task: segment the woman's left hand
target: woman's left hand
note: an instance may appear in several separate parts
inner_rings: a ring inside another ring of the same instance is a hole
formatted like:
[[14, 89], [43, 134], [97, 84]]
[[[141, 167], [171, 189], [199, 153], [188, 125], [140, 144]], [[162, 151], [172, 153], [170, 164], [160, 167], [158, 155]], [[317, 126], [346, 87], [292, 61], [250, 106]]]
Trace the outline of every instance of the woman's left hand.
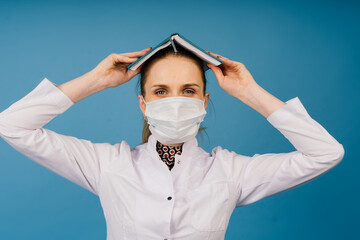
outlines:
[[218, 54], [213, 53], [209, 51], [205, 50], [207, 52], [223, 61], [224, 63], [218, 67], [212, 64], [208, 63], [208, 67], [213, 71], [217, 79], [219, 86], [226, 91], [230, 95], [240, 99], [247, 96], [247, 92], [251, 90], [252, 88], [257, 86], [257, 84], [250, 73], [246, 68], [244, 64], [239, 62], [233, 61], [229, 59]]
[[268, 116], [279, 108], [286, 104], [268, 92], [256, 83], [249, 71], [246, 69], [244, 64], [242, 63], [230, 60], [227, 58], [217, 54], [207, 51], [210, 54], [222, 60], [224, 63], [218, 67], [211, 64], [207, 64], [214, 73], [218, 81], [220, 87], [225, 90], [229, 94], [237, 98], [249, 106], [254, 109], [267, 118]]

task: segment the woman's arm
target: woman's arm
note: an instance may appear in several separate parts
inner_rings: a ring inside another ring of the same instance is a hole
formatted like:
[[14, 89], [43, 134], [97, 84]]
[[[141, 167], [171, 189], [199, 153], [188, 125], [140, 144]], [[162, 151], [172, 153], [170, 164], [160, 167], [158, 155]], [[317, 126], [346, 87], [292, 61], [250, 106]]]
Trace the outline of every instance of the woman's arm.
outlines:
[[214, 148], [213, 153], [219, 161], [227, 163], [229, 173], [235, 184], [237, 199], [236, 206], [238, 207], [250, 204], [262, 199], [300, 186], [321, 176], [336, 166], [344, 158], [344, 147], [332, 136], [316, 121], [309, 115], [299, 99], [296, 97], [288, 100], [284, 106], [279, 108], [268, 117], [267, 121], [274, 127], [293, 145], [296, 150], [291, 152], [281, 153], [274, 153], [256, 154], [251, 157], [238, 154], [233, 151], [229, 151], [220, 147]]
[[81, 76], [70, 81], [69, 81], [57, 86], [57, 87], [69, 97], [73, 103], [76, 103], [89, 96], [103, 90], [107, 88], [99, 78], [99, 76], [92, 71], [89, 72]]
[[101, 168], [98, 156], [106, 153], [104, 147], [94, 144], [89, 141], [59, 134], [51, 130], [42, 127], [58, 115], [63, 113], [74, 104], [67, 96], [50, 81], [45, 77], [32, 91], [22, 98], [0, 113], [0, 137], [12, 147], [35, 162], [69, 180], [96, 194], [98, 191], [98, 185]]
[[231, 95], [239, 99], [260, 113], [291, 142], [297, 151], [285, 153], [278, 153], [256, 154], [251, 157], [245, 156], [219, 148], [215, 149], [215, 154], [224, 161], [228, 161], [230, 165], [229, 170], [236, 186], [238, 197], [236, 206], [241, 206], [249, 204], [269, 196], [297, 187], [310, 181], [322, 175], [337, 165], [344, 157], [344, 147], [322, 127], [318, 122], [311, 118], [305, 108], [297, 97], [290, 100], [284, 103], [260, 87], [254, 80], [249, 72], [242, 63], [236, 62], [215, 54], [212, 54], [224, 60], [224, 65], [221, 67], [209, 66], [214, 72], [218, 80], [220, 86]]
[[93, 70], [79, 77], [68, 82], [62, 84], [57, 87], [66, 94], [74, 103], [78, 102], [87, 97], [93, 94], [108, 88], [112, 87], [116, 87], [128, 81], [140, 72], [141, 68], [140, 66], [136, 71], [126, 71], [126, 66], [133, 62], [150, 50], [152, 48], [147, 48], [141, 51], [121, 54], [112, 53], [97, 65]]
[[261, 114], [266, 118], [269, 116], [278, 109], [285, 105], [286, 104], [268, 92], [260, 86], [257, 84], [253, 84], [246, 92], [246, 94], [240, 95], [237, 96], [237, 98]]
[[268, 92], [256, 83], [251, 74], [246, 68], [244, 64], [229, 59], [218, 54], [207, 51], [208, 53], [213, 55], [223, 60], [224, 64], [219, 67], [217, 67], [211, 64], [208, 64], [209, 68], [211, 68], [215, 75], [218, 81], [219, 86], [222, 88], [230, 95], [237, 98], [261, 114], [266, 118], [272, 113], [279, 108], [286, 104]]
[[235, 157], [233, 163], [237, 165], [241, 164], [242, 173], [235, 171], [233, 175], [237, 182], [238, 198], [237, 206], [243, 206], [254, 202], [266, 197], [286, 191], [300, 186], [319, 177], [334, 168], [343, 159], [345, 151], [343, 145], [338, 142], [324, 127], [310, 116], [300, 101], [297, 97], [287, 101], [285, 105], [268, 116], [267, 121], [274, 127], [293, 145], [296, 150], [291, 152], [283, 153], [276, 153], [256, 154], [251, 157], [243, 158], [239, 161], [239, 154]]
[[46, 168], [98, 195], [98, 188], [101, 170], [105, 163], [103, 161], [108, 161], [115, 158], [124, 144], [123, 142], [114, 146], [107, 143], [93, 143], [87, 140], [63, 135], [48, 129], [43, 128], [44, 125], [82, 99], [108, 87], [115, 87], [129, 80], [138, 73], [139, 70], [126, 72], [126, 66], [138, 57], [134, 57], [143, 55], [145, 51], [121, 54], [111, 54], [105, 59], [93, 70], [85, 75], [65, 83], [59, 86], [57, 86], [46, 78], [42, 80], [38, 86], [25, 96], [0, 113], [0, 137], [16, 150]]

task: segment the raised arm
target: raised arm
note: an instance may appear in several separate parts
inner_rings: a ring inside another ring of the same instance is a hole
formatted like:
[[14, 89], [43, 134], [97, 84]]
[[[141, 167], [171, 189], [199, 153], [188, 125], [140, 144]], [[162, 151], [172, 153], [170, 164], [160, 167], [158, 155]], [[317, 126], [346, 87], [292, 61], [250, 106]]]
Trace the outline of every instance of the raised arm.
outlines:
[[296, 150], [288, 153], [276, 153], [256, 154], [251, 157], [245, 157], [238, 155], [233, 152], [228, 156], [232, 161], [234, 169], [233, 175], [237, 186], [238, 195], [237, 206], [243, 206], [257, 201], [263, 198], [289, 190], [300, 186], [321, 176], [336, 166], [344, 158], [344, 147], [333, 137], [316, 121], [310, 116], [302, 104], [298, 97], [288, 100], [285, 105], [268, 116], [267, 121], [281, 133], [293, 145]]
[[147, 51], [143, 51], [121, 54], [111, 54], [105, 59], [94, 69], [87, 74], [58, 86], [57, 86], [45, 77], [35, 89], [0, 113], [0, 137], [15, 149], [32, 160], [56, 173], [98, 195], [98, 186], [101, 169], [104, 164], [101, 159], [106, 160], [113, 158], [114, 154], [118, 154], [117, 148], [121, 146], [114, 146], [107, 143], [93, 143], [87, 140], [75, 138], [75, 137], [62, 135], [48, 129], [43, 128], [44, 125], [60, 114], [64, 112], [75, 103], [90, 95], [109, 87], [116, 87], [123, 83], [128, 81], [140, 71], [126, 71], [126, 66], [135, 60]]
[[141, 66], [135, 71], [126, 71], [126, 67], [133, 62], [150, 50], [150, 47], [141, 51], [121, 54], [112, 53], [106, 58], [102, 61], [91, 71], [80, 77], [60, 85], [57, 87], [63, 92], [75, 103], [95, 93], [103, 90], [107, 88], [111, 88], [116, 87], [127, 82], [140, 72]]
[[238, 198], [236, 205], [237, 207], [249, 204], [269, 196], [297, 187], [310, 181], [320, 176], [328, 171], [338, 164], [344, 158], [344, 147], [334, 138], [317, 122], [309, 115], [305, 108], [297, 97], [290, 100], [285, 103], [275, 97], [262, 88], [255, 82], [250, 73], [242, 63], [230, 60], [217, 54], [211, 53], [224, 61], [224, 65], [220, 67], [209, 65], [217, 77], [220, 86], [231, 95], [237, 98], [261, 114], [290, 141], [297, 151], [286, 153], [278, 153], [256, 154], [251, 157], [244, 156], [218, 147], [214, 149], [214, 153], [224, 160], [229, 162], [231, 175], [235, 183]]

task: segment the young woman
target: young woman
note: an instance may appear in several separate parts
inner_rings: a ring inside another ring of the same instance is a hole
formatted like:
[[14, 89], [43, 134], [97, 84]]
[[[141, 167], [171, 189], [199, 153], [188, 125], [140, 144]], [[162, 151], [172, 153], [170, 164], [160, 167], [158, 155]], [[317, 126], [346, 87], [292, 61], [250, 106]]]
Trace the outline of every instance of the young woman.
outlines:
[[[310, 117], [297, 96], [284, 103], [260, 87], [243, 64], [214, 53], [208, 52], [224, 61], [221, 67], [208, 64], [216, 76], [219, 86], [225, 91], [257, 111], [263, 116], [291, 142], [297, 151], [285, 153], [256, 154], [252, 156], [245, 156], [218, 146], [209, 153], [199, 147], [196, 137], [206, 112], [209, 99], [202, 61], [182, 48], [176, 55], [171, 48], [161, 50], [135, 71], [127, 71], [126, 67], [151, 49], [147, 48], [142, 51], [110, 55], [89, 72], [82, 76], [58, 86], [45, 78], [27, 95], [0, 113], [0, 136], [16, 150], [43, 166], [99, 196], [106, 220], [108, 240], [133, 239], [180, 239], [185, 240], [224, 239], [230, 217], [234, 209], [284, 191], [292, 189], [312, 180], [330, 170], [342, 160], [344, 155], [343, 146], [328, 133], [320, 124]], [[56, 116], [63, 113], [74, 104], [91, 95], [102, 90], [119, 86], [127, 82], [140, 72], [141, 93], [138, 97], [140, 109], [144, 117], [143, 143], [131, 149], [125, 140], [117, 144], [99, 143], [60, 134], [42, 127]]]

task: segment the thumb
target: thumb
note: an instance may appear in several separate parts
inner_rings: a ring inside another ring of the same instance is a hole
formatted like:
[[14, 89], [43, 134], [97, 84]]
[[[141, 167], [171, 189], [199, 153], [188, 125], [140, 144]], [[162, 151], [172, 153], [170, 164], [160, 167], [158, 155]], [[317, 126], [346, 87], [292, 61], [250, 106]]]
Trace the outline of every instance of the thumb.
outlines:
[[140, 66], [135, 70], [128, 70], [126, 73], [128, 78], [130, 79], [134, 77], [135, 76], [140, 73], [141, 69], [141, 66]]
[[212, 64], [208, 63], [207, 66], [212, 70], [216, 77], [219, 84], [220, 86], [222, 82], [224, 78], [224, 76], [222, 70], [218, 67]]

